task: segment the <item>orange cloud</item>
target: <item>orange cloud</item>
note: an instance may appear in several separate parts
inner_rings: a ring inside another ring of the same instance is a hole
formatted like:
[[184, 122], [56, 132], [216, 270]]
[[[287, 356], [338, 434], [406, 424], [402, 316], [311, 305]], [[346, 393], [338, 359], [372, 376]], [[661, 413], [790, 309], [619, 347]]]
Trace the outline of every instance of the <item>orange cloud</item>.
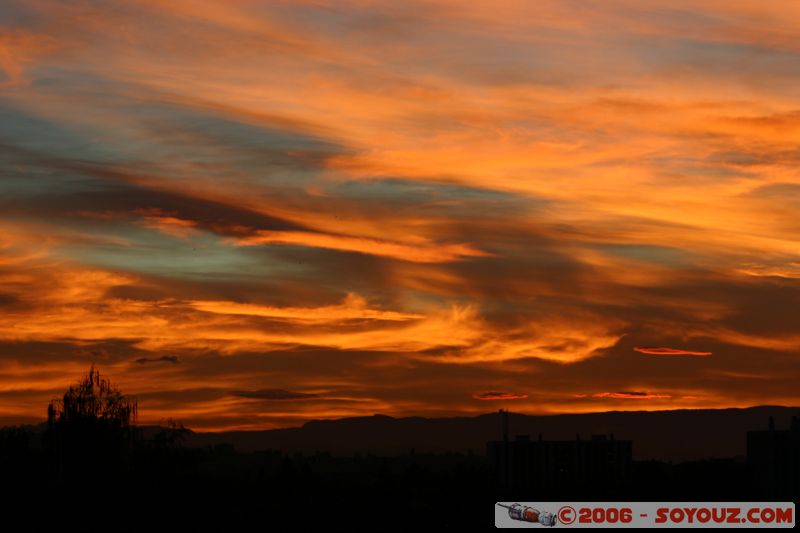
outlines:
[[278, 307], [221, 301], [195, 301], [188, 304], [193, 308], [204, 312], [227, 315], [255, 316], [295, 320], [303, 322], [326, 322], [344, 320], [366, 319], [388, 321], [406, 321], [426, 318], [421, 314], [407, 313], [369, 309], [365, 299], [350, 292], [340, 305], [311, 308]]
[[465, 244], [440, 244], [424, 242], [407, 243], [391, 242], [340, 235], [293, 231], [272, 231], [262, 230], [251, 236], [237, 238], [232, 241], [239, 246], [252, 246], [270, 244], [288, 244], [355, 252], [388, 257], [405, 261], [418, 262], [424, 263], [453, 261], [470, 257], [484, 257], [490, 255]]
[[696, 351], [682, 349], [678, 349], [666, 347], [637, 347], [633, 350], [641, 353], [653, 355], [679, 355], [702, 356], [708, 356], [712, 355], [712, 352]]
[[54, 51], [58, 46], [57, 40], [50, 36], [17, 30], [12, 32], [5, 29], [0, 36], [0, 88], [12, 88], [29, 83], [30, 79], [25, 73], [25, 67], [50, 52]]
[[478, 341], [464, 348], [450, 350], [436, 357], [436, 361], [452, 363], [487, 363], [520, 359], [539, 359], [564, 364], [576, 363], [598, 355], [604, 350], [612, 347], [623, 337], [624, 322], [616, 319], [606, 319], [586, 313], [578, 313], [568, 318], [556, 316], [530, 322], [518, 327], [494, 327], [484, 322], [477, 322], [472, 325], [475, 330], [483, 332]]
[[[278, 306], [215, 300], [183, 300], [179, 299], [135, 300], [108, 296], [119, 288], [135, 285], [139, 278], [131, 274], [82, 268], [63, 263], [60, 273], [43, 286], [39, 276], [22, 277], [19, 291], [33, 306], [21, 314], [0, 316], [0, 340], [96, 342], [106, 339], [126, 339], [139, 349], [155, 352], [167, 350], [216, 350], [227, 355], [251, 351], [271, 351], [299, 345], [322, 346], [345, 350], [381, 350], [405, 353], [414, 358], [442, 363], [472, 364], [521, 359], [540, 359], [563, 363], [573, 363], [589, 358], [614, 345], [622, 336], [623, 321], [598, 317], [589, 313], [576, 314], [568, 319], [554, 315], [513, 327], [493, 324], [484, 317], [477, 306], [431, 306], [416, 312], [372, 308], [363, 297], [350, 293], [340, 304], [311, 307]], [[291, 327], [273, 327], [269, 321], [279, 321]], [[427, 352], [432, 350], [440, 353], [432, 357]]]
[[773, 277], [791, 279], [800, 279], [800, 262], [790, 262], [785, 264], [775, 265], [769, 265], [753, 264], [743, 265], [737, 272], [748, 276], [761, 277]]
[[141, 224], [146, 227], [159, 231], [165, 234], [180, 238], [185, 238], [197, 233], [196, 222], [190, 220], [182, 219], [160, 209], [140, 209], [135, 212], [142, 217]]

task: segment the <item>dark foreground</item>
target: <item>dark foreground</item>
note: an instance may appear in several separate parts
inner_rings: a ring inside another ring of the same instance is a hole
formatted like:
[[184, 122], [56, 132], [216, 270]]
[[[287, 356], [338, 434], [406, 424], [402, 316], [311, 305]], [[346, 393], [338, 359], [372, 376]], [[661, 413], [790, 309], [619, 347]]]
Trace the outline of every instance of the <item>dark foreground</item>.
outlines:
[[[386, 457], [358, 453], [344, 457], [327, 454], [286, 454], [276, 451], [238, 453], [230, 444], [195, 448], [185, 447], [180, 429], [164, 429], [146, 438], [136, 432], [102, 436], [61, 438], [58, 442], [46, 433], [26, 428], [0, 429], [0, 471], [4, 490], [9, 496], [3, 501], [8, 519], [16, 512], [26, 517], [27, 523], [56, 519], [69, 523], [103, 516], [116, 529], [129, 530], [173, 524], [179, 527], [229, 528], [236, 525], [262, 529], [277, 526], [304, 527], [341, 525], [355, 527], [456, 529], [466, 527], [493, 527], [494, 501], [751, 501], [763, 499], [743, 458], [727, 458], [674, 464], [658, 461], [633, 461], [630, 477], [612, 487], [602, 484], [549, 487], [528, 486], [504, 489], [486, 455], [475, 453], [408, 454]], [[42, 512], [31, 515], [31, 507]]]

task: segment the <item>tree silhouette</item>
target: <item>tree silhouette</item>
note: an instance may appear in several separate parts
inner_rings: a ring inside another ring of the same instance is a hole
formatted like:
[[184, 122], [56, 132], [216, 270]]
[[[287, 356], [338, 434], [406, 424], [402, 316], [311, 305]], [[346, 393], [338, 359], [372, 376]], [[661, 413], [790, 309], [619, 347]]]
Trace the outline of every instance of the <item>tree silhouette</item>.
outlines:
[[136, 400], [124, 395], [107, 380], [102, 378], [92, 364], [88, 374], [75, 385], [69, 387], [62, 400], [53, 400], [48, 406], [48, 425], [103, 426], [118, 429], [126, 429], [136, 422], [138, 411], [138, 405]]
[[138, 411], [138, 404], [135, 398], [124, 395], [107, 380], [101, 377], [99, 371], [92, 365], [88, 373], [77, 384], [70, 386], [62, 398], [51, 401], [47, 407], [48, 423], [48, 439], [56, 474], [68, 476], [90, 476], [100, 471], [107, 472], [124, 469], [130, 457], [133, 442], [136, 435], [135, 427]]

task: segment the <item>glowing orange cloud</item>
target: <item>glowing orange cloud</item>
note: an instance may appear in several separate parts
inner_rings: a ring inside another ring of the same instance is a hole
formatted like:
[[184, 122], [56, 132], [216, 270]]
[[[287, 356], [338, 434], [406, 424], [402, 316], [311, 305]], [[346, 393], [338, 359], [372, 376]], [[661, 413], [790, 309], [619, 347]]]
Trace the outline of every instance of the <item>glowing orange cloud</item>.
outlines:
[[577, 312], [570, 316], [550, 316], [518, 326], [496, 329], [483, 321], [473, 320], [472, 327], [474, 331], [482, 332], [477, 341], [462, 349], [448, 351], [436, 357], [436, 361], [461, 364], [470, 363], [487, 363], [523, 359], [539, 359], [562, 364], [573, 364], [599, 355], [606, 349], [613, 347], [623, 336], [621, 331], [625, 325], [624, 321], [592, 314]]
[[712, 352], [695, 351], [665, 347], [637, 347], [633, 350], [641, 353], [655, 355], [676, 355], [703, 356], [708, 356], [712, 355]]
[[369, 309], [365, 299], [351, 292], [340, 305], [310, 308], [276, 307], [224, 301], [193, 301], [188, 304], [193, 308], [205, 312], [226, 315], [254, 316], [289, 319], [305, 322], [320, 322], [342, 320], [369, 319], [387, 321], [406, 321], [426, 318], [421, 314], [407, 313]]
[[137, 214], [142, 216], [141, 224], [146, 227], [150, 228], [175, 237], [184, 238], [197, 233], [196, 224], [194, 221], [182, 219], [160, 209], [141, 209], [136, 211]]
[[391, 242], [340, 235], [294, 231], [270, 231], [262, 230], [251, 236], [234, 239], [235, 244], [242, 246], [252, 246], [270, 244], [288, 244], [324, 248], [383, 256], [406, 261], [427, 263], [432, 262], [446, 262], [471, 257], [489, 256], [489, 254], [464, 244], [440, 244], [423, 242], [415, 243], [407, 243]]

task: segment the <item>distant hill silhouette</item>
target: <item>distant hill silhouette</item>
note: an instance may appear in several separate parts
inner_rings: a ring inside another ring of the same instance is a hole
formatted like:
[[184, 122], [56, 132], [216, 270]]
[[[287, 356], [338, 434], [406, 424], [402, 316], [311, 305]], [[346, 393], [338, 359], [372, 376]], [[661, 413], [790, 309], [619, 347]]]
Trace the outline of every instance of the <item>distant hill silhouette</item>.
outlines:
[[[760, 406], [759, 407], [703, 410], [637, 411], [617, 411], [597, 413], [534, 416], [510, 413], [510, 435], [526, 434], [536, 439], [540, 433], [545, 440], [561, 439], [588, 438], [593, 434], [614, 434], [615, 438], [633, 440], [633, 457], [636, 461], [653, 459], [679, 462], [706, 458], [743, 456], [746, 452], [746, 431], [767, 428], [768, 417], [773, 416], [778, 428], [788, 428], [792, 415], [800, 413], [800, 407]], [[351, 455], [358, 452], [385, 455], [406, 454], [413, 450], [418, 453], [467, 452], [484, 455], [487, 441], [501, 439], [501, 421], [497, 412], [473, 417], [435, 418], [410, 417], [396, 418], [383, 415], [311, 421], [300, 427], [257, 431], [233, 431], [213, 433], [191, 432], [184, 443], [188, 446], [203, 446], [227, 443], [244, 452], [270, 449], [304, 453], [327, 452], [332, 454]]]

